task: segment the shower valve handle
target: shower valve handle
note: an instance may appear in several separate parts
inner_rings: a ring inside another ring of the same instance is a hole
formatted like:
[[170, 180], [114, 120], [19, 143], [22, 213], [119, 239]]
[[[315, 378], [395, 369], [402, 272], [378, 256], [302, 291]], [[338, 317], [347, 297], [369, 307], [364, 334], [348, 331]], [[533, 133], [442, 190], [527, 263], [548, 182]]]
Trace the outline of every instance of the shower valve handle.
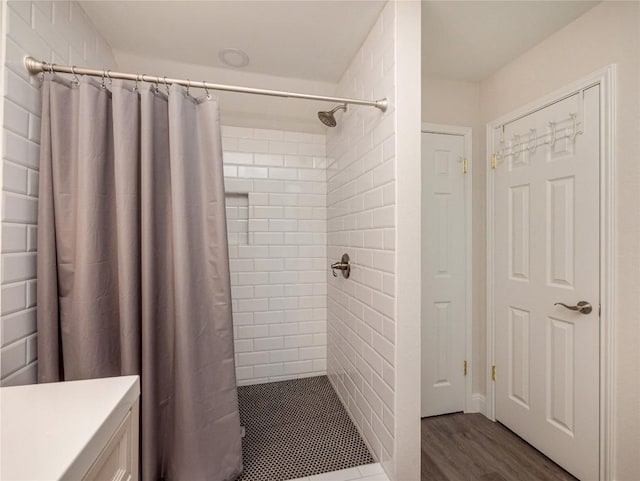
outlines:
[[331, 265], [334, 277], [337, 277], [337, 274], [335, 273], [335, 269], [343, 270], [347, 270], [349, 268], [349, 264], [348, 263], [336, 262]]
[[341, 261], [331, 264], [332, 273], [334, 277], [337, 277], [336, 269], [341, 270], [344, 278], [349, 278], [351, 269], [349, 256], [346, 253], [342, 255]]

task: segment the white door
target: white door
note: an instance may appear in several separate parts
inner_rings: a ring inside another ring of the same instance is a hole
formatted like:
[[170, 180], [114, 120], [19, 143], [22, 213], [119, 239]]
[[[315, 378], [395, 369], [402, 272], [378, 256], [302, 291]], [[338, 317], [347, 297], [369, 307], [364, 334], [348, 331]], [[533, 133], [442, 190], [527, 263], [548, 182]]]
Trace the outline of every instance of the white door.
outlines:
[[465, 388], [463, 367], [465, 352], [466, 281], [465, 202], [465, 174], [463, 170], [465, 155], [465, 141], [462, 135], [422, 133], [422, 350], [422, 417], [462, 411], [464, 407]]
[[[494, 145], [499, 148], [501, 139], [505, 149], [522, 153], [500, 157], [494, 171], [494, 266], [495, 292], [494, 296], [496, 380], [495, 385], [495, 414], [497, 419], [567, 470], [582, 480], [596, 480], [599, 475], [599, 86], [595, 86], [506, 125], [503, 131], [494, 131]], [[594, 306], [590, 314], [566, 309], [556, 303], [576, 306], [582, 300]], [[573, 114], [580, 134], [574, 135]], [[533, 140], [539, 138], [537, 148]]]

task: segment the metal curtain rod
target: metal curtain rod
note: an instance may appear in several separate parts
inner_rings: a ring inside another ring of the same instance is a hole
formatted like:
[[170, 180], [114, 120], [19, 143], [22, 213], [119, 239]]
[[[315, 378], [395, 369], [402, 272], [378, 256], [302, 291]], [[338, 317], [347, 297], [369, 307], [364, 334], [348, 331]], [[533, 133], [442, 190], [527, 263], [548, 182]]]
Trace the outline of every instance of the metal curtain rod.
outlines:
[[135, 74], [70, 66], [58, 65], [39, 60], [27, 55], [24, 59], [24, 64], [29, 73], [33, 75], [43, 72], [56, 72], [94, 76], [111, 79], [120, 79], [153, 83], [157, 85], [162, 84], [176, 84], [192, 88], [201, 88], [214, 90], [235, 92], [280, 97], [322, 101], [375, 107], [384, 112], [388, 109], [388, 98], [373, 101], [368, 100], [334, 97], [300, 93], [274, 90], [262, 89], [205, 82], [196, 82], [189, 80], [152, 76], [144, 74]]

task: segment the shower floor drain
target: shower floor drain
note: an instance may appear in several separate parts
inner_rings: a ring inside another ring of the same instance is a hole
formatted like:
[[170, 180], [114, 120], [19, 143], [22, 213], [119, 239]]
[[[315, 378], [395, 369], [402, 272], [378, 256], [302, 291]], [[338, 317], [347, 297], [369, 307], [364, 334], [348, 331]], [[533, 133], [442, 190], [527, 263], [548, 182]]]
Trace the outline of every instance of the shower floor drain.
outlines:
[[245, 427], [245, 435], [242, 441], [244, 471], [238, 481], [283, 481], [357, 466], [374, 462], [372, 457], [326, 376], [238, 387], [241, 424]]

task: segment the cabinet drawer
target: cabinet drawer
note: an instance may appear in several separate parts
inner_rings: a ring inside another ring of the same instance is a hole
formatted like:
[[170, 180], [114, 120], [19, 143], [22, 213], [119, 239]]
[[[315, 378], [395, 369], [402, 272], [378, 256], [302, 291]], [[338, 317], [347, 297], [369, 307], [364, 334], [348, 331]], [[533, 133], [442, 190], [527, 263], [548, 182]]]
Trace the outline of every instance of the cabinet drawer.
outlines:
[[137, 474], [137, 459], [132, 458], [137, 455], [138, 448], [137, 445], [137, 427], [132, 424], [137, 421], [136, 417], [129, 411], [122, 422], [86, 474], [82, 481], [136, 481], [138, 477]]

